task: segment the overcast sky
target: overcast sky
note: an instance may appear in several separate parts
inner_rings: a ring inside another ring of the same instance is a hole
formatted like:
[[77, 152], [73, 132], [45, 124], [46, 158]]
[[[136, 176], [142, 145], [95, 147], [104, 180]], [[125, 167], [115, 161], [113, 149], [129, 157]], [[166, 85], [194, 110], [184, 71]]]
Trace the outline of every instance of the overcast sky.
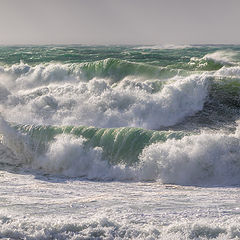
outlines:
[[240, 0], [0, 0], [0, 44], [185, 44], [228, 43], [240, 44]]

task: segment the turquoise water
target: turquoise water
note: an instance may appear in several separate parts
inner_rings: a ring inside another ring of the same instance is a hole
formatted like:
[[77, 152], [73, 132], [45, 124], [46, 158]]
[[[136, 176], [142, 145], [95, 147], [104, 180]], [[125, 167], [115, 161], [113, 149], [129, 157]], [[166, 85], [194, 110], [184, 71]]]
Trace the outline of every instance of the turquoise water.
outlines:
[[57, 62], [72, 63], [92, 62], [102, 60], [109, 58], [113, 58], [121, 60], [126, 60], [131, 62], [146, 63], [158, 66], [164, 66], [188, 63], [192, 57], [201, 58], [210, 53], [223, 50], [230, 51], [228, 50], [239, 52], [240, 50], [240, 46], [236, 45], [207, 45], [203, 46], [199, 45], [194, 45], [187, 48], [179, 49], [170, 49], [152, 48], [152, 46], [142, 48], [142, 46], [89, 46], [73, 45], [71, 46], [24, 46], [0, 47], [0, 61], [4, 64], [13, 64], [18, 63], [21, 61], [33, 65], [41, 63]]

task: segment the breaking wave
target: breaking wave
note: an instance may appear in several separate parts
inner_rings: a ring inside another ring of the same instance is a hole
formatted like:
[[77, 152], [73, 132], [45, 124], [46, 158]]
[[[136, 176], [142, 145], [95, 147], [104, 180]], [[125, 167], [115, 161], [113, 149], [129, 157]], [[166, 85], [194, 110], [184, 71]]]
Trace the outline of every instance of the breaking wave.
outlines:
[[[132, 62], [115, 58], [109, 58], [97, 61], [77, 63], [45, 63], [32, 66], [23, 63], [0, 67], [0, 111], [3, 118], [0, 122], [0, 130], [2, 137], [0, 148], [1, 162], [6, 162], [10, 164], [37, 169], [46, 173], [100, 180], [156, 180], [164, 183], [187, 184], [239, 184], [240, 169], [239, 158], [239, 136], [238, 131], [225, 133], [221, 132], [210, 132], [210, 119], [216, 129], [220, 118], [230, 120], [231, 130], [236, 126], [235, 120], [239, 117], [240, 72], [239, 67], [234, 60], [234, 54], [226, 51], [217, 51], [193, 58], [187, 57], [190, 61], [181, 60], [166, 66], [154, 64]], [[199, 124], [196, 131], [191, 131], [184, 121]], [[203, 130], [202, 126], [207, 126], [209, 130]]]
[[192, 135], [181, 132], [170, 132], [148, 131], [140, 129], [125, 128], [115, 129], [101, 129], [82, 127], [70, 127], [60, 128], [54, 127], [18, 126], [12, 127], [2, 120], [1, 129], [3, 136], [3, 143], [11, 149], [15, 154], [22, 165], [29, 168], [37, 169], [46, 173], [97, 180], [135, 180], [159, 181], [163, 183], [167, 183], [189, 185], [232, 185], [239, 184], [240, 180], [240, 139], [239, 130], [231, 134], [224, 133], [204, 132]]
[[68, 64], [56, 63], [40, 64], [35, 66], [31, 66], [22, 62], [19, 64], [14, 64], [9, 67], [0, 67], [0, 72], [2, 76], [2, 80], [8, 85], [10, 84], [9, 82], [20, 84], [27, 87], [34, 87], [43, 84], [47, 84], [57, 82], [62, 82], [66, 80], [77, 81], [81, 80], [86, 81], [96, 77], [103, 78], [108, 78], [112, 82], [117, 82], [128, 76], [132, 75], [139, 76], [143, 78], [167, 78], [172, 77], [178, 74], [180, 71], [172, 69], [168, 69], [165, 67], [160, 67], [142, 63], [129, 62], [125, 60], [116, 59], [112, 58], [107, 59], [93, 62], [79, 63]]
[[[104, 79], [94, 79], [88, 82], [79, 82], [77, 83], [67, 82], [63, 84], [52, 84], [32, 89], [21, 90], [9, 92], [6, 88], [1, 87], [3, 105], [0, 105], [0, 110], [5, 118], [12, 122], [58, 125], [83, 125], [101, 127], [121, 127], [125, 126], [136, 127], [140, 127], [150, 129], [157, 129], [163, 126], [170, 126], [176, 124], [186, 117], [194, 114], [202, 109], [207, 98], [208, 94], [208, 88], [211, 77], [203, 74], [204, 75], [194, 75], [184, 78], [179, 77], [170, 81], [164, 82], [158, 80], [154, 81], [140, 81], [137, 79], [126, 78], [116, 85], [111, 85]], [[25, 112], [24, 116], [21, 112]]]
[[22, 62], [14, 64], [10, 66], [0, 66], [0, 78], [2, 84], [13, 87], [17, 84], [23, 87], [35, 87], [45, 84], [68, 81], [78, 82], [79, 80], [83, 81], [87, 81], [97, 77], [98, 78], [107, 78], [111, 83], [118, 82], [128, 76], [135, 76], [144, 79], [167, 79], [176, 76], [186, 76], [189, 70], [200, 71], [205, 71], [218, 70], [223, 67], [230, 67], [236, 65], [233, 59], [232, 59], [236, 53], [227, 51], [217, 51], [213, 53], [207, 54], [203, 58], [192, 57], [189, 62], [182, 62], [163, 67], [155, 64], [142, 63], [132, 62], [115, 58], [109, 58], [102, 60], [90, 62], [76, 63], [45, 63], [32, 66]]

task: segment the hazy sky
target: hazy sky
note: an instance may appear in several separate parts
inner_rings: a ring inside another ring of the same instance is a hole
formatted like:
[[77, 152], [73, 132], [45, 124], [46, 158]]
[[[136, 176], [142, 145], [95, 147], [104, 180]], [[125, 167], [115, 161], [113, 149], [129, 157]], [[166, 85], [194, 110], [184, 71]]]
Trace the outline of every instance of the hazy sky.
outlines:
[[240, 44], [240, 0], [0, 0], [0, 44], [108, 44], [163, 44], [216, 43], [227, 43]]

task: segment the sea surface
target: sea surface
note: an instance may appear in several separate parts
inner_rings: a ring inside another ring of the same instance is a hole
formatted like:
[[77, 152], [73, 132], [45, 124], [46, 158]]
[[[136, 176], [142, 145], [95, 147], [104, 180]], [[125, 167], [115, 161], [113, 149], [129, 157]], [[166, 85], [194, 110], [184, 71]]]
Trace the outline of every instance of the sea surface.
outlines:
[[146, 239], [200, 239], [240, 239], [240, 45], [191, 45], [133, 46], [86, 46], [80, 45], [50, 46], [0, 46], [0, 238], [7, 239]]

